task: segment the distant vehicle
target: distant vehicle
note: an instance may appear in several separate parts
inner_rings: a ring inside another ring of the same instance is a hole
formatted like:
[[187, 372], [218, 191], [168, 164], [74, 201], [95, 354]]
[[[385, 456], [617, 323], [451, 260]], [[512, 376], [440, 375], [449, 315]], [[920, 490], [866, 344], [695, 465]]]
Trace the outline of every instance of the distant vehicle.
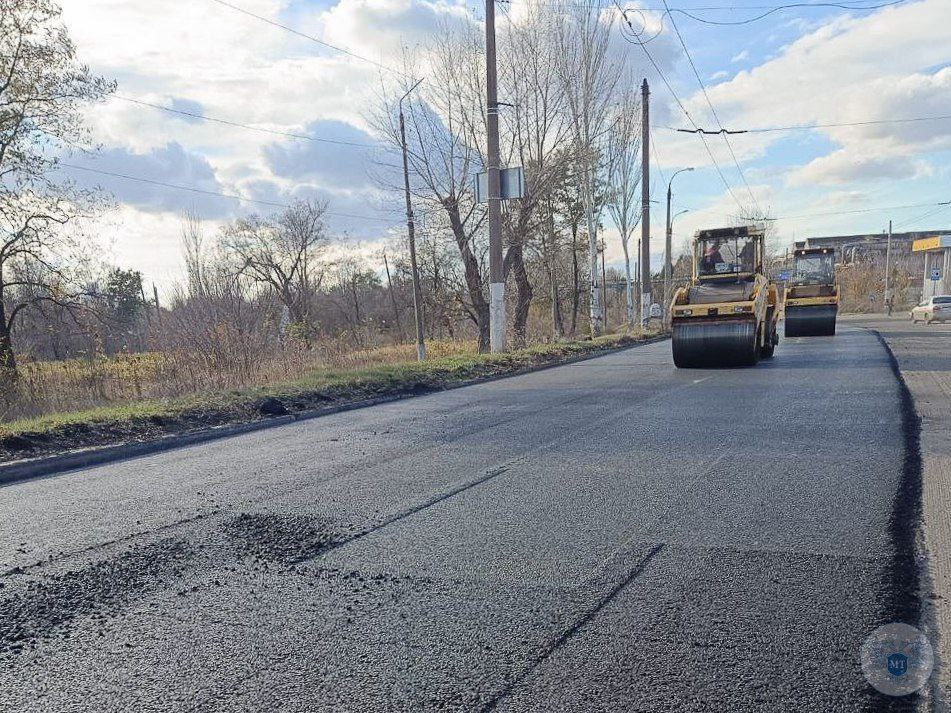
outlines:
[[808, 248], [794, 250], [794, 273], [786, 288], [784, 304], [785, 337], [814, 336], [826, 336], [835, 334], [838, 298], [835, 270], [835, 254], [833, 248]]
[[771, 358], [778, 340], [777, 325], [779, 301], [776, 286], [768, 279], [763, 268], [765, 249], [764, 230], [753, 225], [697, 231], [693, 243], [693, 280], [676, 292], [671, 305], [672, 345], [673, 359], [676, 366], [690, 368], [718, 366], [752, 366], [761, 358]]
[[940, 322], [951, 321], [951, 296], [947, 295], [934, 296], [918, 305], [912, 309], [910, 315], [913, 323], [923, 322], [927, 324], [934, 322]]

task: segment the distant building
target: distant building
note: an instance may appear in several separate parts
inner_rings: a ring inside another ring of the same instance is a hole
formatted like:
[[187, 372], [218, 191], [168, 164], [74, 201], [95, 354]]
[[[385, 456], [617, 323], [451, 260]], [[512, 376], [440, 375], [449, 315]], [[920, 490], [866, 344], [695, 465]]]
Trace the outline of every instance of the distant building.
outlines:
[[[871, 259], [884, 258], [888, 240], [887, 233], [811, 237], [795, 243], [795, 248], [816, 247], [832, 247], [836, 249], [839, 262], [846, 263]], [[942, 235], [951, 236], [951, 230], [932, 230], [928, 231], [894, 232], [891, 238], [892, 256], [911, 256], [912, 246], [915, 241]]]
[[916, 240], [913, 247], [913, 252], [924, 255], [923, 266], [922, 299], [927, 299], [935, 295], [949, 294], [951, 290], [951, 233], [942, 235], [938, 234]]

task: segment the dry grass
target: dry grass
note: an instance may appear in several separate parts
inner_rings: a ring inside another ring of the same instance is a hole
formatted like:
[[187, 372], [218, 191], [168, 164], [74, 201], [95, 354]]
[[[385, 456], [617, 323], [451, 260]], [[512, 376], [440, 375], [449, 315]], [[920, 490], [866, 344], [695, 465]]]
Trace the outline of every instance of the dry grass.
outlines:
[[[29, 366], [35, 388], [59, 389], [56, 400], [47, 394], [47, 403], [77, 404], [7, 419], [0, 423], [0, 438], [18, 434], [59, 433], [65, 428], [99, 426], [108, 431], [111, 425], [154, 417], [173, 418], [198, 411], [221, 416], [220, 421], [245, 420], [262, 397], [270, 396], [294, 402], [305, 396], [317, 393], [332, 395], [334, 401], [398, 391], [407, 386], [424, 385], [428, 388], [442, 388], [453, 383], [500, 375], [592, 352], [635, 343], [640, 335], [622, 333], [585, 341], [543, 344], [502, 354], [477, 354], [474, 342], [432, 342], [425, 362], [415, 362], [415, 344], [363, 350], [336, 357], [339, 362], [346, 361], [350, 366], [329, 365], [325, 363], [311, 367], [295, 378], [261, 382], [230, 390], [188, 391], [189, 380], [163, 383], [160, 377], [174, 373], [176, 365], [172, 356], [156, 354], [101, 360], [35, 364]], [[175, 389], [185, 389], [181, 396], [156, 396], [169, 393]], [[262, 377], [271, 372], [267, 368], [259, 373]]]
[[[199, 393], [257, 387], [299, 379], [318, 371], [347, 371], [413, 361], [416, 355], [416, 344], [402, 344], [355, 350], [336, 344], [325, 344], [317, 348], [307, 348], [301, 345], [285, 345], [247, 369], [245, 365], [209, 364], [199, 356], [182, 352], [123, 354], [110, 358], [102, 357], [51, 362], [24, 362], [20, 369], [20, 381], [14, 393], [5, 400], [2, 422], [57, 413], [79, 411], [155, 399], [168, 399]], [[476, 354], [476, 343], [467, 341], [432, 341], [427, 344], [427, 355], [434, 359]]]

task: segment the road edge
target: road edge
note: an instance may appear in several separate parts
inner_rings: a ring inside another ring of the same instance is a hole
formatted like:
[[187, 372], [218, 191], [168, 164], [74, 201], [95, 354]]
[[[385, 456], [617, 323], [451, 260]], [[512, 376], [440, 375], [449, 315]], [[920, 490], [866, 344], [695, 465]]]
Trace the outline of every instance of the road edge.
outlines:
[[924, 472], [921, 445], [921, 417], [916, 407], [914, 396], [906, 381], [899, 362], [887, 340], [880, 331], [869, 327], [861, 327], [874, 335], [885, 350], [891, 370], [898, 384], [903, 446], [902, 469], [889, 520], [890, 537], [894, 545], [888, 585], [890, 600], [886, 608], [886, 618], [891, 622], [908, 623], [931, 634], [935, 660], [934, 671], [926, 688], [928, 694], [919, 696], [919, 710], [935, 710], [941, 697], [939, 672], [941, 661], [937, 622], [923, 600], [924, 585], [930, 578], [927, 549], [924, 542], [923, 502]]
[[50, 477], [83, 468], [110, 463], [245, 434], [349, 411], [412, 398], [419, 398], [432, 394], [510, 378], [585, 361], [668, 340], [670, 335], [661, 335], [631, 344], [590, 352], [560, 360], [517, 369], [507, 373], [475, 378], [435, 388], [424, 393], [399, 393], [301, 411], [296, 413], [248, 422], [219, 426], [147, 440], [91, 448], [0, 464], [0, 487], [43, 477]]

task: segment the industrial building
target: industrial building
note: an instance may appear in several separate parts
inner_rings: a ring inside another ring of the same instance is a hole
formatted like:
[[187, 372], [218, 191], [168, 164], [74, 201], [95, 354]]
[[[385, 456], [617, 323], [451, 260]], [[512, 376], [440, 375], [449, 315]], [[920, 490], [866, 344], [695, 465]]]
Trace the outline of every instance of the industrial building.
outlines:
[[[840, 262], [847, 263], [880, 257], [884, 258], [889, 241], [887, 233], [810, 237], [804, 240], [795, 242], [795, 248], [835, 247]], [[932, 238], [937, 235], [951, 235], [951, 230], [931, 230], [927, 231], [892, 232], [891, 243], [892, 256], [911, 256], [913, 252], [912, 246], [916, 241]]]

